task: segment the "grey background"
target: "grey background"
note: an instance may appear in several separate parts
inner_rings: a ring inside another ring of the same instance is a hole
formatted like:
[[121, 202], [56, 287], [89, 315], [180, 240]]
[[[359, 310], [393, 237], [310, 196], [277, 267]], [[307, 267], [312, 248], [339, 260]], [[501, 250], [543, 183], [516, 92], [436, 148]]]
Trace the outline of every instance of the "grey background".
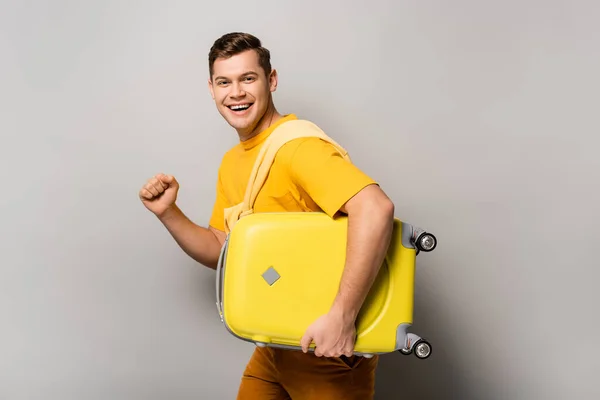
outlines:
[[356, 163], [379, 181], [395, 202], [398, 217], [431, 229], [441, 240], [437, 251], [419, 257], [414, 332], [429, 338], [435, 353], [426, 361], [394, 354], [383, 357], [378, 376], [377, 399], [598, 399], [600, 366], [598, 302], [598, 223], [600, 219], [599, 104], [600, 36], [597, 23], [600, 6], [593, 1], [359, 1], [229, 1], [225, 3], [189, 1], [40, 1], [3, 1], [0, 15], [0, 154], [2, 180], [0, 238], [0, 400], [75, 399], [233, 399], [252, 345], [233, 339], [220, 324], [214, 303], [214, 272], [190, 261], [136, 196], [145, 180], [159, 171], [174, 174], [182, 184], [178, 205], [196, 222], [205, 225], [209, 219], [219, 158], [238, 139], [215, 110], [206, 85], [208, 48], [221, 33], [240, 30], [257, 34], [271, 51], [281, 79], [275, 100], [280, 111], [311, 119], [348, 148]]

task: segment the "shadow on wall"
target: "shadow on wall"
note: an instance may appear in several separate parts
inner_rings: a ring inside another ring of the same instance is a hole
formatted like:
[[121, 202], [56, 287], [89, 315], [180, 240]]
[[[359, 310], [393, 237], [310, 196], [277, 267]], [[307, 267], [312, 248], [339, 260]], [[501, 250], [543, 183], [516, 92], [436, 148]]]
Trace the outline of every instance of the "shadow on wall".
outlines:
[[465, 383], [460, 381], [457, 375], [458, 372], [451, 357], [452, 351], [444, 341], [444, 328], [440, 322], [428, 317], [433, 306], [423, 296], [419, 297], [418, 288], [415, 299], [414, 324], [409, 331], [426, 339], [431, 343], [432, 351], [430, 357], [424, 360], [420, 360], [413, 354], [406, 356], [398, 352], [381, 356], [377, 375], [375, 400], [396, 400], [400, 399], [423, 400], [452, 400], [456, 399], [467, 400], [469, 396]]

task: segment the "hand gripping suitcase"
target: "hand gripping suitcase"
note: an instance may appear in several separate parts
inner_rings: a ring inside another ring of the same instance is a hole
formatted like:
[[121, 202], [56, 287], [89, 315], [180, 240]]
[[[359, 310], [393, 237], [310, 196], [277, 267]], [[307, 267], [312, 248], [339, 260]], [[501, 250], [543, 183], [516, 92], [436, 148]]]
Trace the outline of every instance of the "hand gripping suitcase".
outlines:
[[[225, 211], [225, 221], [227, 237], [221, 251], [216, 273], [217, 308], [221, 319], [228, 331], [236, 337], [259, 345], [301, 350], [300, 340], [308, 326], [320, 316], [327, 313], [337, 293], [345, 263], [347, 232], [347, 216], [332, 218], [322, 212], [293, 212], [253, 213], [252, 206], [264, 181], [277, 150], [288, 141], [298, 137], [315, 136], [332, 143], [349, 160], [346, 151], [309, 121], [295, 120], [280, 125], [265, 142], [254, 165], [243, 202]], [[430, 252], [437, 246], [435, 235], [395, 218], [392, 238], [384, 261], [356, 321], [356, 339], [354, 353], [366, 357], [398, 351], [406, 355], [413, 353], [421, 360], [431, 355], [431, 343], [407, 330], [413, 323], [414, 288], [416, 257], [420, 251]]]

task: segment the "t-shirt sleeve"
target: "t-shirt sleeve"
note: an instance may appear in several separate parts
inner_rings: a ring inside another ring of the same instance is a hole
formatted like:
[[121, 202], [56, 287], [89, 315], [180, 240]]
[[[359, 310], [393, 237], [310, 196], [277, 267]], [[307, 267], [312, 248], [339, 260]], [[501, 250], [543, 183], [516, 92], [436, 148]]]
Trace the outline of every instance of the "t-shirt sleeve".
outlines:
[[355, 165], [344, 159], [334, 146], [318, 138], [304, 138], [299, 140], [297, 145], [292, 153], [289, 165], [292, 181], [310, 196], [315, 203], [327, 214], [333, 217], [346, 202], [368, 185], [378, 183]]
[[225, 231], [224, 220], [224, 209], [230, 206], [224, 192], [221, 176], [221, 170], [219, 170], [217, 182], [216, 187], [216, 196], [213, 207], [212, 213], [210, 218], [209, 225], [218, 230]]

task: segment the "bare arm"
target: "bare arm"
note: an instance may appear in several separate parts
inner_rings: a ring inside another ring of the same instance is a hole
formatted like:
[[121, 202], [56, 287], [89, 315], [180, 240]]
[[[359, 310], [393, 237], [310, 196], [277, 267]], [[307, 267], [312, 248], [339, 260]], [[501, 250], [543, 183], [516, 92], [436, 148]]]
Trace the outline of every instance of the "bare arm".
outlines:
[[220, 251], [225, 239], [225, 233], [210, 227], [206, 228], [193, 223], [174, 203], [172, 206], [157, 216], [183, 251], [193, 259], [207, 267], [214, 269], [216, 268]]
[[340, 210], [348, 215], [348, 231], [346, 263], [341, 280], [338, 293], [331, 308], [331, 312], [338, 315], [344, 320], [354, 322], [367, 296], [383, 262], [389, 245], [393, 228], [394, 210], [394, 204], [377, 185], [369, 185], [352, 198]]
[[161, 221], [184, 252], [198, 262], [209, 268], [216, 269], [219, 254], [226, 237], [225, 233], [211, 227], [205, 228], [197, 225], [187, 218], [176, 204], [176, 200], [179, 187], [177, 180], [171, 175], [167, 175], [160, 173], [148, 180], [139, 191], [139, 197], [143, 204]]

